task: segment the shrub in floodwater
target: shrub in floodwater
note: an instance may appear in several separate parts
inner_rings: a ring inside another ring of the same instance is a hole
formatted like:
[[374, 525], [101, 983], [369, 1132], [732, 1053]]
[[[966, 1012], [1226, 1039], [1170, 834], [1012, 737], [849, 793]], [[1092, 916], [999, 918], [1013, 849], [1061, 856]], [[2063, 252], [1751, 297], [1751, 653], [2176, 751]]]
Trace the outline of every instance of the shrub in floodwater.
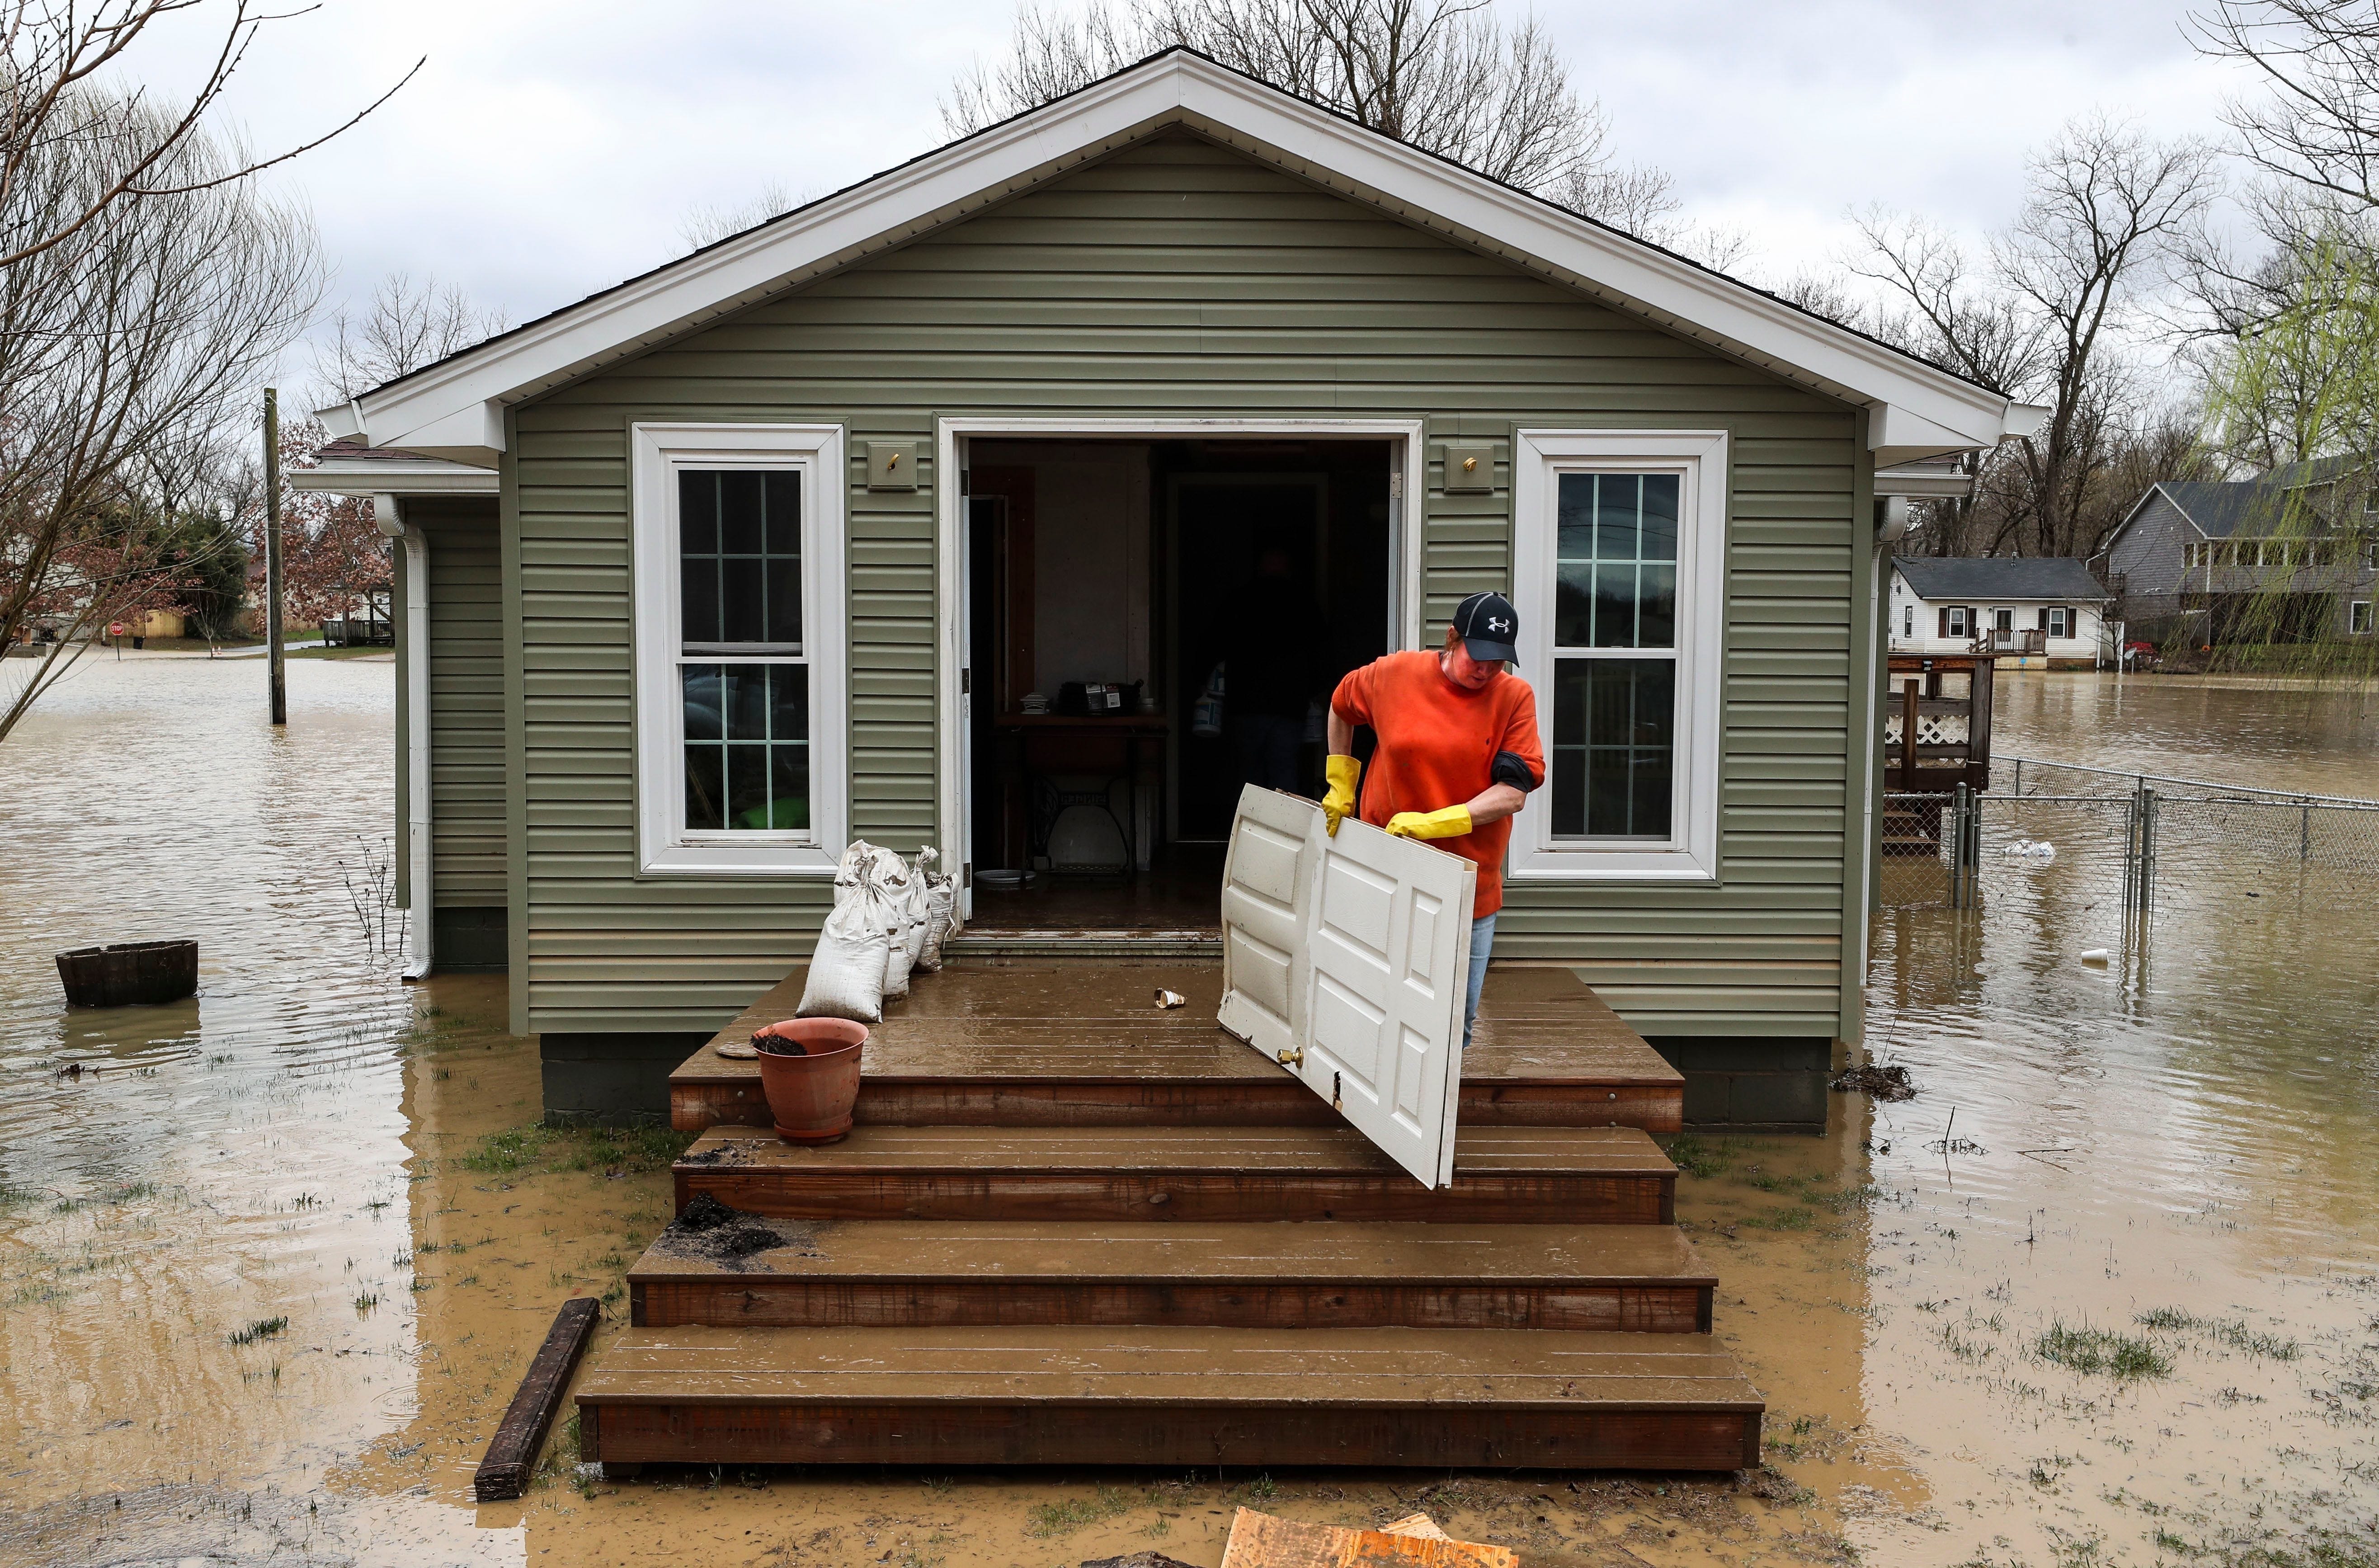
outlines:
[[278, 1336], [287, 1330], [290, 1321], [285, 1315], [254, 1321], [246, 1327], [228, 1335], [228, 1343], [235, 1346], [250, 1345], [267, 1338]]
[[2087, 1326], [2070, 1327], [2058, 1319], [2035, 1342], [2035, 1350], [2041, 1358], [2085, 1374], [2103, 1373], [2125, 1380], [2166, 1376], [2172, 1370], [2171, 1361], [2155, 1345], [2146, 1339]]
[[376, 1291], [368, 1290], [357, 1295], [354, 1299], [354, 1306], [358, 1317], [365, 1316], [381, 1302], [382, 1297]]

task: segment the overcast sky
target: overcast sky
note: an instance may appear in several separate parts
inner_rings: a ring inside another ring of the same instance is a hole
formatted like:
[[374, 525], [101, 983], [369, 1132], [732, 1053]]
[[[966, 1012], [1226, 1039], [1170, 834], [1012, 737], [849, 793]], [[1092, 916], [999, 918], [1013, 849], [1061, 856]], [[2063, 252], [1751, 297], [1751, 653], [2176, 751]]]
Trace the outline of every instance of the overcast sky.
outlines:
[[[420, 76], [363, 126], [288, 167], [282, 178], [312, 205], [342, 293], [361, 294], [395, 269], [456, 284], [517, 323], [672, 256], [682, 214], [697, 203], [738, 204], [772, 179], [799, 198], [839, 187], [940, 143], [937, 97], [972, 58], [1001, 51], [1013, 10], [1002, 0], [328, 0], [318, 11], [270, 28], [233, 89], [228, 110], [262, 150], [285, 147], [336, 123], [427, 55]], [[2199, 58], [2182, 33], [2187, 6], [2145, 0], [1639, 0], [1631, 5], [1551, 2], [1537, 8], [1570, 58], [1577, 88], [1603, 103], [1622, 158], [1668, 169], [1692, 216], [1747, 229], [1757, 272], [1778, 278], [1843, 249], [1846, 211], [1874, 203], [1926, 213], [1977, 235], [2006, 221], [2020, 199], [2025, 153], [2072, 116], [2097, 109], [2134, 119], [2156, 133], [2218, 136], [2222, 99], [2249, 86], [2230, 66]], [[139, 74], [165, 85], [191, 67], [202, 30], [188, 22], [135, 63]]]

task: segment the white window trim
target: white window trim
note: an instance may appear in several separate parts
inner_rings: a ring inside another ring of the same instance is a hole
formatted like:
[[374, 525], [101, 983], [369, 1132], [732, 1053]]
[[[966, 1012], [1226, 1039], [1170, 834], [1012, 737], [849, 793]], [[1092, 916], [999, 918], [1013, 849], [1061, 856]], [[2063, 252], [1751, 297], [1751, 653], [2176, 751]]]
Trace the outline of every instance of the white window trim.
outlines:
[[[744, 423], [639, 423], [632, 426], [632, 598], [634, 655], [638, 863], [642, 874], [703, 876], [831, 876], [848, 839], [848, 762], [846, 743], [848, 623], [845, 607], [845, 440], [840, 426]], [[676, 473], [684, 467], [797, 469], [803, 474], [803, 644], [811, 671], [811, 826], [802, 831], [693, 831], [684, 823], [679, 569]]]
[[1552, 754], [1552, 631], [1554, 627], [1557, 476], [1564, 472], [1673, 472], [1681, 476], [1678, 557], [1678, 623], [1673, 836], [1665, 844], [1555, 839], [1552, 831], [1551, 783], [1530, 793], [1516, 824], [1507, 875], [1516, 882], [1716, 882], [1719, 877], [1719, 802], [1729, 438], [1723, 430], [1524, 430], [1516, 431], [1514, 463], [1516, 605], [1523, 622], [1520, 672], [1535, 689], [1549, 774]]

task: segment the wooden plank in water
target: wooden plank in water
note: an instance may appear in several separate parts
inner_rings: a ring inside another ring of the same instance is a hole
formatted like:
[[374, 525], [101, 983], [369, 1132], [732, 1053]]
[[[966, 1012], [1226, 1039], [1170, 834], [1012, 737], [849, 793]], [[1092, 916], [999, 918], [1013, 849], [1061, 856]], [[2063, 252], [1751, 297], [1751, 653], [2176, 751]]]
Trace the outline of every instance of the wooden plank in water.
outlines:
[[581, 1381], [582, 1445], [596, 1433], [588, 1458], [610, 1464], [1321, 1465], [1728, 1470], [1757, 1464], [1762, 1400], [1708, 1336], [1386, 1329], [1334, 1331], [1039, 1329], [768, 1330], [698, 1328], [630, 1330]]
[[1521, 1328], [1676, 1333], [1708, 1332], [1715, 1277], [1673, 1227], [1536, 1225], [1060, 1223], [1036, 1221], [785, 1223], [775, 1223], [782, 1246], [726, 1260], [705, 1252], [701, 1239], [665, 1232], [628, 1272], [633, 1323], [642, 1326], [712, 1325], [862, 1327], [1072, 1324], [1122, 1326]]
[[1482, 1128], [1459, 1133], [1452, 1187], [1433, 1191], [1421, 1186], [1351, 1128], [859, 1128], [841, 1144], [802, 1149], [753, 1128], [712, 1128], [675, 1165], [678, 1208], [705, 1192], [733, 1207], [780, 1217], [821, 1219], [1129, 1219], [1171, 1221], [1390, 1220], [1500, 1224], [1673, 1224], [1675, 1168], [1642, 1131], [1631, 1128]]
[[596, 1298], [581, 1297], [565, 1300], [506, 1411], [473, 1478], [475, 1498], [481, 1502], [519, 1498], [573, 1374], [587, 1345], [600, 1311]]

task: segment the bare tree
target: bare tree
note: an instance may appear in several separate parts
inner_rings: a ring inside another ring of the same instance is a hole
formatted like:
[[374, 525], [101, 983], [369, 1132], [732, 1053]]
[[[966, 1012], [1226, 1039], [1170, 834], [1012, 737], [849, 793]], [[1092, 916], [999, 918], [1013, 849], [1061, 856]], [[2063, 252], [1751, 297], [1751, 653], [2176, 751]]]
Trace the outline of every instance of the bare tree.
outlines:
[[347, 400], [476, 344], [505, 329], [507, 323], [502, 312], [479, 308], [460, 288], [426, 278], [418, 283], [401, 271], [384, 277], [361, 309], [340, 307], [327, 322], [328, 342], [317, 344], [315, 357], [319, 405]]
[[[274, 156], [223, 158], [220, 145], [196, 163], [176, 159], [177, 149], [203, 137], [202, 123], [218, 107], [263, 26], [295, 16], [248, 0], [0, 0], [0, 268], [9, 268], [69, 241], [119, 205], [233, 183], [322, 144], [365, 118], [410, 79], [423, 61], [341, 127]], [[220, 41], [198, 86], [171, 108], [145, 90], [122, 97], [102, 82], [131, 63], [130, 53], [151, 29], [189, 12], [220, 18]], [[78, 189], [72, 204], [17, 200], [18, 181], [41, 182], [59, 142], [106, 141], [113, 151], [105, 180]], [[127, 120], [119, 105], [139, 111]]]
[[1972, 258], [1944, 232], [1926, 223], [1870, 213], [1859, 222], [1868, 252], [1853, 269], [1883, 286], [1889, 303], [1873, 323], [1880, 334], [2004, 395], [2051, 408], [2044, 430], [2004, 446], [1986, 464], [1984, 505], [1994, 522], [1981, 543], [1987, 552], [2088, 556], [2116, 522], [2105, 493], [2112, 452], [2154, 418], [2154, 396], [2130, 349], [2145, 298], [2170, 284], [2218, 190], [2214, 151], [2193, 139], [2160, 143], [2124, 125], [2093, 117], [2077, 122], [2031, 161], [2026, 201], [2014, 224], [1992, 239], [1987, 256]]
[[2246, 157], [2272, 175], [2361, 207], [2379, 206], [2379, 6], [2367, 0], [2217, 0], [2211, 9], [2189, 17], [2198, 47], [2209, 54], [2240, 61], [2255, 68], [2268, 90], [2261, 99], [2231, 101], [2223, 117], [2239, 133]]
[[[1609, 149], [1609, 124], [1598, 103], [1579, 100], [1565, 63], [1533, 16], [1506, 27], [1485, 0], [1093, 0], [1079, 13], [1029, 1], [1019, 9], [1008, 55], [996, 65], [976, 64], [941, 102], [945, 126], [961, 136], [1065, 95], [1164, 48], [1183, 45], [1390, 136], [1634, 233], [1648, 235], [1677, 210], [1668, 176], [1655, 170], [1618, 165]], [[1675, 224], [1671, 236], [1693, 243], [1698, 235]]]
[[781, 181], [770, 178], [744, 201], [731, 203], [701, 203], [688, 208], [677, 226], [683, 253], [692, 253], [788, 212], [800, 201]]
[[[199, 131], [181, 136], [162, 158], [150, 153], [173, 123], [133, 93], [82, 88], [60, 115], [79, 132], [45, 140], [19, 162], [5, 190], [0, 220], [14, 233], [54, 232], [80, 221], [73, 242], [31, 251], [0, 276], [0, 646], [22, 641], [37, 617], [56, 638], [38, 658], [0, 663], [0, 740], [77, 658], [94, 629], [180, 592], [162, 532], [190, 492], [175, 444], [237, 428], [252, 391], [304, 327], [320, 298], [321, 271], [314, 232], [303, 210], [271, 199], [253, 182], [222, 177], [253, 163], [239, 146]], [[93, 206], [136, 163], [155, 192]]]

